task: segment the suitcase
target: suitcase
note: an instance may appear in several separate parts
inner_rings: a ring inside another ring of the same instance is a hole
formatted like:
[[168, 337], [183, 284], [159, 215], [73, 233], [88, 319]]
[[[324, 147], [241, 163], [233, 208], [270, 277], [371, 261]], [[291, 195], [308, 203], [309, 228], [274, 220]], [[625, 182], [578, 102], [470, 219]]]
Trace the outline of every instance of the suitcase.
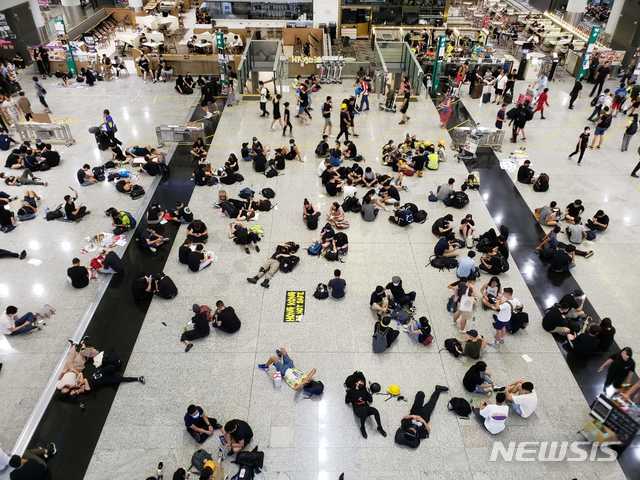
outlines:
[[503, 103], [508, 104], [512, 103], [513, 99], [513, 95], [510, 93], [508, 93], [503, 96]]
[[470, 95], [472, 99], [477, 99], [481, 97], [483, 88], [483, 86], [480, 82], [480, 84], [475, 84], [473, 89], [471, 90]]
[[491, 92], [487, 92], [482, 95], [482, 103], [490, 103], [491, 99]]

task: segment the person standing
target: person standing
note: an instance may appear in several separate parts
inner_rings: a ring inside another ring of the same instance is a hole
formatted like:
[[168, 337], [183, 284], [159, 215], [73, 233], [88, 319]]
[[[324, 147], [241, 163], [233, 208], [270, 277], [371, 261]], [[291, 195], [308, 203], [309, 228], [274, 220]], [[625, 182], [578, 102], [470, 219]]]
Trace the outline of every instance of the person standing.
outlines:
[[502, 129], [506, 115], [506, 110], [507, 104], [503, 103], [500, 109], [498, 110], [495, 123], [495, 127], [500, 130], [502, 130]]
[[349, 139], [349, 134], [348, 130], [350, 121], [350, 116], [347, 107], [346, 103], [342, 103], [340, 107], [341, 110], [340, 115], [340, 130], [336, 140], [339, 140], [344, 133], [346, 141], [350, 140]]
[[609, 107], [604, 107], [603, 112], [601, 113], [596, 125], [594, 135], [592, 142], [590, 146], [591, 149], [595, 148], [600, 149], [602, 143], [603, 137], [609, 127], [611, 126], [612, 118]]
[[33, 114], [31, 104], [29, 100], [25, 95], [24, 91], [20, 91], [17, 103], [24, 116], [26, 121], [30, 121], [33, 117]]
[[408, 116], [407, 113], [409, 106], [410, 96], [410, 92], [409, 90], [405, 90], [403, 98], [403, 102], [400, 109], [400, 112], [402, 115], [401, 121], [398, 123], [401, 125], [405, 124], [409, 121], [411, 117]]
[[574, 151], [569, 155], [569, 159], [575, 155], [579, 152], [580, 154], [578, 161], [578, 164], [580, 164], [582, 160], [588, 145], [590, 134], [590, 127], [586, 126], [580, 135]]
[[603, 88], [604, 84], [610, 73], [610, 66], [609, 62], [608, 62], [598, 68], [597, 73], [595, 80], [595, 83], [589, 96], [591, 97], [595, 95], [593, 94], [599, 95]]
[[278, 122], [283, 129], [285, 126], [282, 119], [280, 110], [280, 106], [281, 94], [276, 94], [272, 100], [272, 111], [273, 115], [270, 130], [273, 130], [274, 125]]
[[634, 112], [630, 117], [629, 123], [628, 123], [623, 136], [621, 150], [623, 152], [627, 152], [628, 148], [631, 138], [637, 133], [638, 127], [638, 114]]
[[594, 110], [588, 118], [589, 121], [593, 121], [598, 118], [606, 102], [608, 103], [609, 95], [610, 92], [609, 89], [605, 89], [604, 92], [599, 95], [598, 98], [591, 102], [592, 106], [594, 106]]
[[549, 106], [548, 97], [548, 93], [549, 89], [548, 88], [544, 88], [540, 95], [538, 97], [536, 103], [536, 107], [534, 113], [538, 112], [538, 110], [541, 114], [541, 119], [545, 119], [544, 114], [544, 110], [545, 106]]
[[495, 91], [496, 97], [494, 103], [498, 104], [502, 103], [505, 92], [506, 86], [508, 81], [508, 77], [506, 73], [501, 70], [497, 77], [495, 85]]
[[270, 96], [269, 91], [265, 86], [263, 81], [259, 81], [260, 106], [260, 110], [261, 112], [260, 117], [265, 117], [270, 115], [266, 108], [267, 101], [269, 96]]
[[331, 135], [332, 124], [331, 120], [332, 102], [332, 96], [327, 96], [325, 101], [322, 107], [322, 115], [324, 119], [324, 124], [322, 132], [322, 135]]
[[576, 79], [569, 95], [570, 98], [569, 109], [573, 109], [573, 105], [583, 87], [582, 83], [581, 83], [580, 79]]
[[103, 121], [102, 128], [108, 136], [112, 145], [115, 144], [122, 145], [121, 141], [114, 136], [117, 131], [117, 127], [108, 109], [103, 110]]
[[285, 136], [287, 127], [289, 127], [289, 134], [291, 137], [292, 133], [292, 125], [290, 119], [289, 101], [284, 103], [283, 122], [284, 126], [282, 135]]
[[[362, 112], [370, 109], [369, 104], [369, 85], [368, 80], [365, 76], [365, 78], [361, 79], [360, 84], [362, 90], [361, 93], [361, 100], [359, 109]], [[362, 107], [366, 104], [366, 109]]]
[[45, 97], [47, 93], [46, 89], [41, 85], [37, 76], [31, 78], [34, 82], [34, 86], [36, 90], [36, 93], [40, 102], [43, 106], [45, 108], [45, 112], [52, 113], [46, 101]]

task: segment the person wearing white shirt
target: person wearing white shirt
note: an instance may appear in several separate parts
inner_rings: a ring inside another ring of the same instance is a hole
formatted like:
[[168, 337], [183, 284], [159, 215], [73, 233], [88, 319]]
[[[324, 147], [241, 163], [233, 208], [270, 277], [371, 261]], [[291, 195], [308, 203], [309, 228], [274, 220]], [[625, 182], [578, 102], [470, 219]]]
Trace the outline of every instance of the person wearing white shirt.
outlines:
[[496, 89], [495, 94], [496, 92], [495, 104], [501, 104], [503, 100], [503, 97], [508, 79], [508, 77], [505, 72], [501, 71], [498, 76], [496, 80]]
[[243, 43], [242, 39], [238, 35], [234, 35], [231, 45], [234, 51], [234, 53], [242, 53]]
[[534, 413], [537, 408], [538, 402], [538, 398], [532, 382], [520, 380], [519, 381], [508, 386], [506, 395], [507, 399], [515, 413], [523, 418], [528, 418]]
[[260, 104], [261, 117], [268, 117], [269, 113], [266, 108], [267, 103], [269, 95], [269, 92], [265, 85], [263, 81], [259, 81]]
[[487, 404], [484, 400], [481, 404], [480, 408], [474, 408], [474, 411], [478, 420], [482, 422], [487, 431], [494, 435], [501, 433], [506, 427], [506, 421], [508, 417], [509, 407], [505, 405], [506, 397], [505, 393], [501, 392], [501, 393], [496, 394], [496, 404]]
[[495, 308], [498, 312], [492, 316], [494, 320], [493, 326], [496, 331], [495, 338], [495, 344], [503, 343], [507, 332], [513, 311], [516, 310], [517, 305], [520, 304], [519, 300], [513, 300], [513, 288], [507, 287], [503, 289], [502, 298], [496, 302]]
[[357, 194], [357, 189], [353, 184], [352, 180], [348, 178], [346, 183], [343, 187], [343, 198], [351, 197], [355, 197]]

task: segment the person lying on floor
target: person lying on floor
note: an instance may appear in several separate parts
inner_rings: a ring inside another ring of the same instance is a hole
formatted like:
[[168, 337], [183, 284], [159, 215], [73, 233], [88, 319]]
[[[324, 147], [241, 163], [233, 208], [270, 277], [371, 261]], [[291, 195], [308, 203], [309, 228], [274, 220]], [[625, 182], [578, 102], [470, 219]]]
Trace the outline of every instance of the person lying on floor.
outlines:
[[7, 185], [12, 186], [37, 185], [42, 186], [48, 186], [48, 182], [42, 180], [38, 177], [34, 176], [33, 172], [29, 168], [25, 168], [22, 173], [20, 177], [14, 176], [6, 176], [0, 172], [0, 178], [4, 178]]
[[26, 258], [27, 254], [26, 250], [23, 250], [19, 253], [18, 253], [3, 249], [0, 249], [0, 259], [9, 258], [16, 258], [22, 260]]
[[314, 381], [313, 379], [317, 372], [314, 367], [306, 373], [296, 368], [285, 347], [281, 347], [276, 350], [276, 354], [268, 358], [266, 362], [258, 365], [259, 369], [269, 372], [271, 366], [273, 366], [276, 372], [280, 374], [285, 381], [293, 390], [298, 391], [302, 390], [306, 392], [308, 389], [307, 387]]
[[20, 207], [17, 212], [18, 219], [21, 221], [25, 221], [30, 220], [36, 218], [38, 211], [38, 203], [42, 198], [33, 191], [28, 190], [25, 193]]
[[256, 284], [260, 278], [264, 277], [263, 281], [260, 285], [265, 288], [269, 288], [271, 279], [279, 271], [281, 263], [288, 261], [299, 261], [298, 257], [294, 256], [297, 250], [292, 242], [287, 242], [286, 244], [278, 245], [273, 255], [260, 267], [258, 272], [255, 276], [246, 278], [249, 283]]
[[85, 373], [78, 375], [75, 384], [67, 386], [68, 388], [67, 394], [72, 397], [95, 391], [105, 386], [115, 386], [124, 383], [138, 382], [142, 384], [146, 384], [144, 376], [131, 377], [122, 375], [119, 371], [121, 367], [116, 361], [112, 361], [105, 353], [101, 366], [97, 368], [91, 373]]
[[235, 221], [230, 223], [229, 228], [229, 238], [233, 239], [234, 243], [243, 246], [246, 253], [250, 255], [250, 246], [254, 247], [256, 252], [261, 252], [258, 243], [260, 240], [260, 236], [246, 227], [242, 222]]
[[361, 372], [356, 372], [361, 375], [352, 382], [349, 381], [350, 377], [344, 382], [347, 388], [345, 396], [345, 404], [351, 404], [355, 416], [359, 418], [360, 422], [360, 431], [365, 440], [368, 436], [365, 425], [368, 416], [373, 416], [377, 425], [377, 431], [384, 437], [388, 436], [382, 425], [380, 416], [378, 410], [370, 405], [373, 401], [373, 396], [367, 389], [366, 384], [366, 380]]
[[98, 255], [91, 260], [90, 265], [92, 271], [92, 275], [95, 276], [95, 273], [110, 274], [119, 274], [124, 273], [124, 265], [121, 258], [113, 251], [102, 249]]
[[78, 170], [76, 175], [79, 183], [82, 186], [87, 186], [92, 185], [98, 182], [94, 175], [92, 170], [89, 164], [84, 164], [81, 169]]
[[434, 390], [430, 397], [429, 401], [425, 404], [425, 395], [423, 391], [418, 391], [408, 415], [402, 418], [400, 426], [396, 432], [394, 439], [395, 443], [412, 448], [418, 448], [421, 440], [428, 438], [431, 431], [431, 426], [430, 419], [441, 393], [447, 392], [449, 390], [446, 386], [436, 385]]

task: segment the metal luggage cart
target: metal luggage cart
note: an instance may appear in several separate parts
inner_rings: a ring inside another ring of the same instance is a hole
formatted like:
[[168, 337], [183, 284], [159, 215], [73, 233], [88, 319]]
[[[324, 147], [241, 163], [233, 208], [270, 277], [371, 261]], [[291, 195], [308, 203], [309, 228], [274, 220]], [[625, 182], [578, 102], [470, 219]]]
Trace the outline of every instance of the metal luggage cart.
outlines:
[[33, 142], [37, 139], [46, 143], [59, 144], [63, 144], [67, 146], [73, 145], [75, 141], [72, 136], [69, 125], [65, 124], [40, 123], [34, 122], [20, 122], [15, 125], [16, 130], [22, 141], [29, 141]]
[[501, 150], [502, 144], [504, 137], [504, 131], [492, 128], [476, 127], [458, 127], [449, 131], [452, 138], [452, 143], [457, 147], [464, 147], [466, 150], [475, 152], [478, 147], [486, 147], [491, 148], [497, 151]]
[[159, 146], [164, 146], [165, 143], [183, 143], [190, 144], [199, 138], [205, 139], [204, 128], [204, 124], [201, 122], [195, 122], [185, 125], [161, 125], [156, 128], [156, 134]]

